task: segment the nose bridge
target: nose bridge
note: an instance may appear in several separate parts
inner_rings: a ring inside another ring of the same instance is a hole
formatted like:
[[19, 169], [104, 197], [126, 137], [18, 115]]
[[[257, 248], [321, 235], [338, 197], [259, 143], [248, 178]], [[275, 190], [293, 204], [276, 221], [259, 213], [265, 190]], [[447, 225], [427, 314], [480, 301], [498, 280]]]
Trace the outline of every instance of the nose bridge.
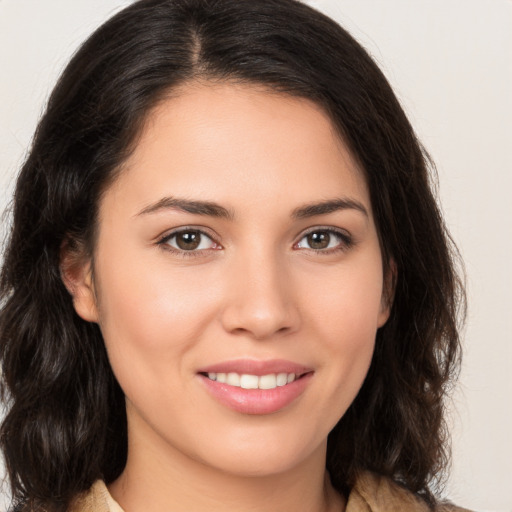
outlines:
[[293, 296], [293, 285], [285, 258], [270, 247], [260, 247], [251, 248], [239, 253], [230, 266], [229, 285], [229, 297], [223, 313], [223, 319], [224, 328], [231, 332], [245, 333], [257, 339], [263, 339], [279, 332], [290, 332], [297, 328], [299, 321], [298, 309]]

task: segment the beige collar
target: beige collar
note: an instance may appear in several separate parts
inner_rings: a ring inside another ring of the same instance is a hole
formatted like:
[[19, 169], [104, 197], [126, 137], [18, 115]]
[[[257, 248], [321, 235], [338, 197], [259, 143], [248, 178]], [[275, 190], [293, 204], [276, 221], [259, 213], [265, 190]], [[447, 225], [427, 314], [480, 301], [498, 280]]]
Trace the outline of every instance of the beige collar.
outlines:
[[346, 512], [429, 512], [428, 506], [421, 500], [408, 491], [399, 486], [387, 478], [368, 472], [363, 472], [357, 479], [355, 484], [350, 493], [347, 505]]
[[[408, 491], [386, 478], [369, 472], [363, 472], [357, 480], [349, 496], [346, 512], [429, 512], [429, 507], [421, 500]], [[113, 499], [104, 483], [99, 480], [85, 493], [75, 500], [69, 512], [124, 512], [119, 504]], [[457, 507], [445, 505], [438, 509], [439, 512], [471, 512]]]
[[80, 496], [75, 500], [70, 508], [70, 512], [124, 512], [118, 503], [111, 496], [104, 482], [98, 479], [93, 485], [90, 490]]

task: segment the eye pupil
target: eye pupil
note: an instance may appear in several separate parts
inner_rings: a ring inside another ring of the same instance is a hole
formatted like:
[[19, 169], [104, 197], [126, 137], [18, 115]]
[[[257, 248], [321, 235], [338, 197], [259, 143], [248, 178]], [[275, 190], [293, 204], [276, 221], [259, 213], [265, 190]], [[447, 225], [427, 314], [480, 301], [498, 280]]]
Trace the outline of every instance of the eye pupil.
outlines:
[[191, 231], [188, 231], [180, 233], [176, 236], [176, 243], [179, 248], [183, 250], [193, 250], [197, 248], [200, 244], [201, 240], [201, 235], [199, 232]]
[[330, 234], [326, 232], [315, 232], [308, 235], [307, 234], [307, 238], [309, 246], [314, 249], [323, 249], [328, 247], [330, 242]]

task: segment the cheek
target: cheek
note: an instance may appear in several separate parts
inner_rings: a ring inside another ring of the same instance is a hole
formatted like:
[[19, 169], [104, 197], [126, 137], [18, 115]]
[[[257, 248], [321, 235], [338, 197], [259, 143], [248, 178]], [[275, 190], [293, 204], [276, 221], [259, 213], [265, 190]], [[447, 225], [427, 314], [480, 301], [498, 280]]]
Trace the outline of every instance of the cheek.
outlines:
[[356, 348], [367, 340], [373, 340], [377, 329], [381, 323], [382, 307], [383, 278], [380, 261], [377, 251], [374, 257], [362, 258], [357, 264], [342, 266], [335, 272], [329, 271], [321, 281], [317, 281], [316, 292], [312, 293], [311, 287], [306, 295], [306, 287], [300, 292], [308, 297], [307, 308], [311, 321], [320, 332], [327, 331], [325, 338], [333, 344], [333, 349], [339, 346], [338, 340], [344, 340], [344, 344]]
[[208, 278], [199, 266], [194, 272], [166, 265], [165, 258], [159, 257], [141, 264], [141, 258], [130, 257], [129, 250], [112, 258], [105, 243], [103, 254], [99, 255], [97, 263], [99, 307], [100, 325], [114, 371], [121, 381], [124, 373], [129, 380], [135, 373], [139, 379], [154, 376], [153, 372], [161, 370], [163, 374], [170, 373], [165, 370], [174, 367], [173, 375], [183, 373], [183, 365], [187, 365], [186, 352], [198, 339], [215, 314], [214, 307], [217, 300], [214, 287], [208, 285]]
[[380, 323], [382, 306], [382, 273], [379, 259], [374, 263], [347, 267], [345, 272], [342, 268], [336, 278], [323, 281], [323, 292], [314, 294], [308, 304], [309, 322], [312, 336], [316, 333], [323, 342], [323, 359], [321, 363], [328, 374], [326, 388], [332, 392], [325, 394], [331, 399], [325, 406], [326, 412], [332, 406], [331, 414], [334, 424], [342, 416], [357, 394], [365, 378], [371, 362], [374, 350], [376, 333]]

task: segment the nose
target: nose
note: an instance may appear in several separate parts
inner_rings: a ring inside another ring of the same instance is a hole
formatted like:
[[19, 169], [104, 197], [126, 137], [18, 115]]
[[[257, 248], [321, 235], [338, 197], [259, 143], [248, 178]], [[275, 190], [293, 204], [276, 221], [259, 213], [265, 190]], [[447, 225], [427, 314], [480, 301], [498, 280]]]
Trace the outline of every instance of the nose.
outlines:
[[294, 283], [285, 261], [279, 262], [276, 257], [262, 254], [258, 256], [254, 254], [249, 257], [242, 257], [229, 268], [227, 301], [221, 315], [221, 319], [224, 329], [233, 334], [245, 335], [258, 340], [265, 340], [277, 335], [290, 334], [299, 328], [301, 319], [299, 308], [294, 292]]

